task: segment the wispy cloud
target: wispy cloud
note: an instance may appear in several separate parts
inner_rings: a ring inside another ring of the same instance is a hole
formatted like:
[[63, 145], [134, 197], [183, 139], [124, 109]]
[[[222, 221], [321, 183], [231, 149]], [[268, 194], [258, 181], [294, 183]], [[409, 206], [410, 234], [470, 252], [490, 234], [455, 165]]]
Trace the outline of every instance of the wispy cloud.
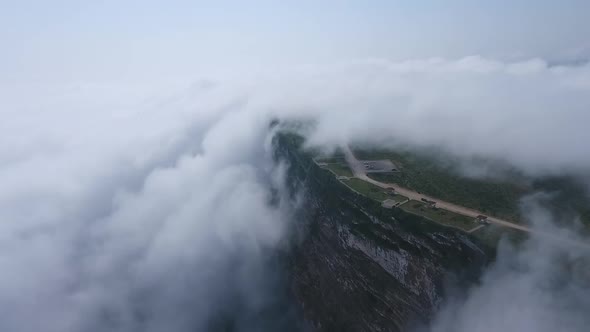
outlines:
[[590, 320], [588, 313], [590, 306], [590, 250], [581, 249], [575, 242], [587, 243], [587, 239], [582, 238], [574, 232], [556, 226], [554, 217], [543, 207], [541, 198], [532, 196], [523, 201], [523, 211], [534, 229], [552, 233], [570, 241], [550, 241], [546, 238], [533, 235], [528, 240], [517, 247], [506, 241], [500, 244], [496, 261], [485, 273], [480, 283], [472, 288], [462, 297], [453, 297], [444, 304], [428, 330], [433, 332], [460, 331], [475, 331], [479, 332], [494, 331], [564, 331], [579, 332], [586, 331]]
[[[590, 164], [587, 152], [590, 93], [590, 68], [586, 65], [554, 67], [539, 59], [512, 63], [478, 57], [456, 60], [432, 59], [397, 62], [374, 60], [326, 66], [308, 66], [270, 71], [253, 79], [247, 77], [196, 84], [182, 91], [157, 82], [137, 84], [88, 84], [65, 88], [57, 86], [50, 91], [22, 87], [1, 105], [0, 142], [0, 282], [0, 328], [9, 331], [44, 331], [93, 330], [145, 331], [206, 329], [213, 320], [237, 320], [254, 329], [262, 320], [251, 318], [275, 301], [267, 284], [278, 285], [276, 270], [270, 268], [269, 255], [281, 246], [290, 212], [288, 200], [277, 206], [269, 205], [269, 186], [281, 187], [277, 169], [269, 157], [268, 124], [273, 117], [315, 119], [318, 125], [310, 137], [310, 144], [329, 146], [355, 140], [380, 144], [436, 145], [459, 156], [477, 155], [502, 159], [533, 174], [569, 171], [587, 174]], [[565, 290], [537, 291], [544, 283], [534, 277], [553, 274], [554, 253], [550, 251], [542, 263], [529, 259], [528, 252], [542, 250], [542, 244], [531, 243], [523, 253], [507, 254], [512, 260], [498, 262], [485, 278], [498, 280], [501, 288], [519, 296], [513, 303], [523, 305], [529, 296], [544, 306], [509, 316], [517, 328], [541, 315], [547, 327], [563, 321], [562, 316], [543, 314], [558, 305], [584, 307], [588, 302], [542, 302], [583, 286], [573, 279], [564, 279]], [[480, 290], [475, 290], [465, 309], [486, 308], [486, 297], [503, 293], [485, 280]], [[537, 271], [531, 275], [505, 268], [506, 263]], [[572, 324], [588, 323], [571, 311]], [[454, 318], [468, 314], [449, 308]], [[241, 313], [239, 317], [223, 316], [228, 311]], [[565, 251], [566, 262], [574, 254]], [[439, 319], [445, 328], [444, 314]]]

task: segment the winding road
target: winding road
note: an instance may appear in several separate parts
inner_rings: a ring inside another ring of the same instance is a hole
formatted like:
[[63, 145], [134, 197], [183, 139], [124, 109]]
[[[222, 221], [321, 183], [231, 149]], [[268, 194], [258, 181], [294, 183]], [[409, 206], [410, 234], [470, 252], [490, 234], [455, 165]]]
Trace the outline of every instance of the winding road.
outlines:
[[[438, 207], [459, 214], [475, 218], [479, 215], [486, 215], [488, 222], [501, 226], [529, 233], [532, 233], [543, 238], [559, 244], [574, 246], [585, 251], [590, 252], [590, 245], [586, 242], [571, 238], [566, 237], [549, 232], [535, 229], [498, 218], [489, 216], [479, 211], [431, 197], [400, 186], [395, 184], [377, 181], [368, 177], [363, 163], [356, 158], [349, 146], [344, 146], [343, 150], [345, 154], [345, 158], [352, 172], [355, 177], [385, 189], [390, 188], [394, 189], [399, 194], [407, 197], [411, 200], [421, 201], [422, 198], [435, 202]], [[481, 228], [478, 227], [470, 231], [474, 231]]]
[[[439, 208], [463, 215], [475, 218], [479, 215], [485, 215], [484, 213], [432, 197], [399, 186], [395, 184], [381, 182], [368, 177], [366, 173], [364, 165], [354, 155], [351, 149], [348, 146], [344, 147], [345, 158], [355, 177], [380, 187], [383, 188], [391, 188], [401, 195], [405, 196], [412, 200], [421, 201], [422, 198], [435, 202]], [[531, 232], [531, 228], [505, 220], [489, 216], [488, 216], [487, 220], [492, 223], [526, 232]]]

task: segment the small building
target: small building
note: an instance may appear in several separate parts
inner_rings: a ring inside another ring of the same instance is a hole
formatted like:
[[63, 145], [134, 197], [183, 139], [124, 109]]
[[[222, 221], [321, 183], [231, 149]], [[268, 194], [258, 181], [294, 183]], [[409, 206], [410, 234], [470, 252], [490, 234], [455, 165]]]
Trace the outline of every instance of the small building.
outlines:
[[488, 217], [484, 215], [479, 215], [475, 217], [475, 222], [482, 224], [489, 224]]
[[431, 200], [429, 200], [425, 198], [421, 198], [421, 202], [422, 201], [430, 208], [434, 208], [432, 209], [436, 208], [436, 202]]

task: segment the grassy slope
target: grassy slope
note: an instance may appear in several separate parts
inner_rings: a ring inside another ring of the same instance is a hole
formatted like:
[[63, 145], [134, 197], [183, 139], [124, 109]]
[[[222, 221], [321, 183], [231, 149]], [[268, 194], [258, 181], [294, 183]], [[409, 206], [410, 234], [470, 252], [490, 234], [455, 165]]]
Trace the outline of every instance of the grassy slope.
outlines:
[[381, 188], [365, 181], [353, 178], [342, 182], [354, 190], [370, 198], [381, 202], [389, 198], [388, 194]]
[[389, 196], [388, 199], [390, 199], [396, 202], [397, 203], [404, 202], [408, 200], [408, 198], [404, 196], [400, 195], [395, 195], [393, 196]]
[[579, 216], [582, 223], [590, 227], [590, 209], [589, 198], [585, 188], [585, 184], [578, 182], [575, 178], [564, 176], [560, 177], [548, 177], [534, 181], [533, 185], [534, 189], [550, 193], [552, 198], [548, 203], [549, 206], [560, 213], [565, 219], [572, 216]]
[[349, 187], [361, 194], [377, 201], [382, 202], [388, 199], [394, 200], [396, 202], [402, 202], [407, 200], [408, 198], [404, 196], [400, 195], [390, 195], [383, 189], [379, 187], [360, 179], [354, 178], [349, 179], [341, 181]]
[[491, 247], [496, 247], [501, 238], [504, 238], [514, 244], [520, 243], [527, 238], [527, 234], [516, 230], [492, 224], [478, 230], [470, 234], [483, 243]]
[[400, 206], [400, 208], [408, 212], [414, 213], [445, 225], [453, 226], [466, 231], [470, 230], [479, 225], [473, 221], [473, 218], [465, 216], [441, 209], [431, 209], [421, 202], [412, 200]]
[[425, 194], [444, 200], [482, 211], [484, 213], [512, 220], [517, 220], [519, 216], [518, 207], [518, 199], [527, 191], [521, 186], [506, 182], [496, 182], [466, 178], [455, 174], [449, 169], [444, 167], [434, 158], [414, 154], [378, 151], [358, 151], [356, 156], [363, 159], [390, 159], [401, 165], [402, 171], [398, 173], [388, 174], [369, 174], [370, 177], [383, 182], [392, 182]]
[[[525, 195], [535, 192], [549, 192], [552, 196], [547, 201], [546, 207], [551, 208], [560, 220], [572, 220], [572, 217], [579, 217], [582, 223], [590, 227], [590, 199], [583, 184], [572, 177], [565, 176], [530, 179], [521, 178], [512, 182], [465, 178], [456, 174], [434, 157], [430, 157], [426, 155], [406, 152], [380, 151], [354, 151], [359, 159], [391, 159], [402, 167], [402, 172], [391, 174], [368, 174], [374, 179], [384, 182], [397, 183], [405, 187], [454, 203], [479, 210], [487, 214], [514, 221], [519, 221], [519, 200]], [[529, 187], [521, 184], [526, 182], [530, 182]]]
[[316, 161], [319, 162], [331, 164], [334, 163], [339, 163], [343, 164], [347, 162], [346, 161], [344, 158], [345, 157], [327, 157], [323, 158], [316, 158]]
[[[277, 149], [276, 156], [280, 156], [287, 157], [291, 162], [293, 166], [291, 170], [294, 174], [298, 174], [299, 178], [297, 176], [289, 177], [287, 183], [295, 192], [301, 184], [301, 178], [308, 178], [311, 172], [311, 178], [319, 183], [316, 184], [326, 189], [327, 194], [322, 199], [330, 200], [342, 205], [342, 201], [337, 197], [341, 195], [352, 201], [362, 205], [364, 209], [368, 209], [373, 214], [383, 220], [389, 220], [393, 217], [401, 228], [408, 232], [443, 233], [446, 231], [443, 226], [432, 222], [418, 215], [410, 213], [398, 208], [388, 209], [382, 208], [378, 202], [370, 198], [355, 195], [351, 192], [347, 194], [348, 191], [341, 191], [339, 195], [332, 195], [337, 192], [349, 181], [338, 181], [334, 176], [328, 176], [329, 172], [318, 167], [311, 161], [314, 156], [298, 149], [301, 145], [303, 141], [301, 136], [289, 133], [282, 133], [275, 141]], [[363, 232], [362, 228], [369, 228], [376, 225], [373, 223], [352, 224], [352, 226], [355, 230], [360, 232], [364, 235], [377, 241], [383, 241], [382, 236], [373, 234], [373, 232]], [[449, 264], [451, 265], [455, 264], [455, 256], [449, 256], [442, 259], [445, 265]], [[484, 247], [489, 255], [494, 255], [494, 251], [495, 243], [491, 243], [488, 247]], [[395, 246], [400, 246], [407, 250], [412, 250], [414, 247], [408, 247], [403, 243], [396, 243]], [[360, 214], [360, 210], [354, 210], [359, 212], [359, 218], [366, 218], [365, 214]], [[388, 199], [395, 199], [403, 196], [397, 195]], [[355, 185], [358, 179], [352, 179]], [[386, 243], [383, 245], [391, 245], [391, 243]]]
[[325, 166], [328, 170], [329, 169], [337, 175], [342, 176], [352, 177], [354, 175], [353, 174], [350, 169], [346, 164], [337, 163], [333, 163]]

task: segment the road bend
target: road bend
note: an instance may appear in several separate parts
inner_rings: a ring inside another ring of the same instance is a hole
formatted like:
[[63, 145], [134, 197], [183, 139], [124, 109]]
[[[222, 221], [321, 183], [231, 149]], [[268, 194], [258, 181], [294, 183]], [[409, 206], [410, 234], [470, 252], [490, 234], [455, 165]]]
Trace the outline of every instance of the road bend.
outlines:
[[[459, 214], [475, 218], [480, 215], [485, 215], [485, 214], [479, 211], [445, 201], [426, 195], [417, 192], [392, 183], [384, 183], [368, 177], [363, 163], [356, 158], [349, 146], [344, 146], [343, 149], [347, 163], [355, 177], [385, 189], [393, 189], [399, 194], [407, 197], [411, 200], [421, 201], [423, 199], [435, 202], [437, 207]], [[590, 245], [576, 240], [566, 239], [556, 236], [552, 233], [534, 230], [529, 227], [498, 218], [486, 215], [487, 221], [497, 225], [529, 233], [534, 233], [543, 237], [549, 238], [555, 241], [572, 245], [572, 244], [584, 249], [590, 251]]]

